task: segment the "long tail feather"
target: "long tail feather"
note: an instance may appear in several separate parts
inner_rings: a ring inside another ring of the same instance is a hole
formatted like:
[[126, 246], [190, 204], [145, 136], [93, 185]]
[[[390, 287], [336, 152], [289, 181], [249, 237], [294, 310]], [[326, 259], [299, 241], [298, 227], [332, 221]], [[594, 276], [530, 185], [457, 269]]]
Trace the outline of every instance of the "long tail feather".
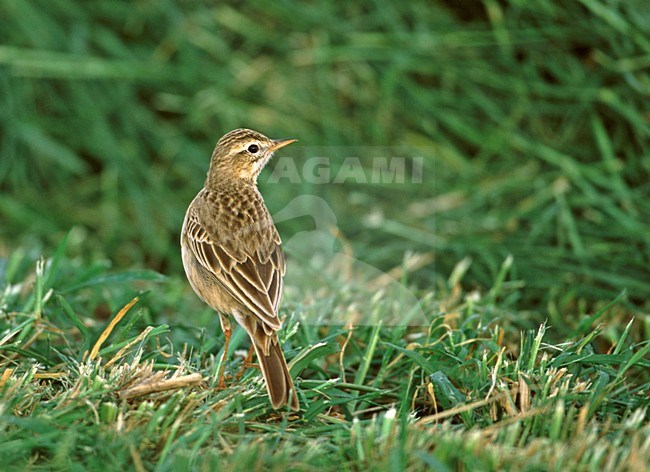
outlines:
[[270, 342], [268, 355], [265, 355], [262, 348], [257, 343], [253, 342], [263, 376], [265, 381], [271, 404], [274, 409], [278, 409], [289, 403], [291, 409], [297, 412], [300, 408], [299, 403], [291, 377], [281, 348], [276, 338], [275, 339]]

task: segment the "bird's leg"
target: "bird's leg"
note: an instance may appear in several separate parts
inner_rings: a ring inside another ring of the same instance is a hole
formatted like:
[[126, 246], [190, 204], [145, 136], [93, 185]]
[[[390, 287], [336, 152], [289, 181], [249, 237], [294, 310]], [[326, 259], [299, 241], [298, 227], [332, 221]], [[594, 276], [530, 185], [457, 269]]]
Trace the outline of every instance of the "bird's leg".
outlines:
[[225, 339], [225, 345], [224, 343], [223, 353], [221, 357], [220, 366], [218, 377], [218, 389], [222, 390], [226, 388], [225, 379], [225, 369], [232, 332], [228, 318], [225, 316], [221, 315], [220, 320]]
[[224, 331], [225, 341], [223, 353], [221, 357], [221, 363], [218, 376], [218, 389], [222, 390], [226, 388], [225, 379], [225, 368], [227, 357], [230, 340], [232, 332], [230, 328]]
[[251, 346], [246, 357], [243, 362], [242, 366], [239, 372], [236, 376], [236, 380], [239, 381], [243, 375], [246, 369], [250, 367], [257, 367], [257, 365], [252, 363], [252, 359], [254, 351], [254, 347], [251, 343]]

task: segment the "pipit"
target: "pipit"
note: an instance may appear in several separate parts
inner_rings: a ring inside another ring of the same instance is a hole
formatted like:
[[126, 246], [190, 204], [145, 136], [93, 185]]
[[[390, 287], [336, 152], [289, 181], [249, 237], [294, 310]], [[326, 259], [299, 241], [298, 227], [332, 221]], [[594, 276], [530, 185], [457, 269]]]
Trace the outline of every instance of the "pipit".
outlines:
[[257, 356], [272, 406], [277, 409], [288, 403], [291, 409], [299, 410], [299, 403], [277, 334], [282, 324], [278, 314], [285, 270], [285, 261], [279, 235], [257, 186], [257, 177], [275, 151], [297, 140], [293, 139], [272, 140], [254, 130], [236, 129], [223, 136], [218, 142], [213, 153], [204, 187], [196, 196], [186, 212], [181, 235], [182, 260], [188, 280], [198, 296], [218, 313], [225, 338], [225, 343], [219, 376], [219, 386], [224, 387], [223, 375], [231, 332], [229, 316], [233, 317], [249, 336]]

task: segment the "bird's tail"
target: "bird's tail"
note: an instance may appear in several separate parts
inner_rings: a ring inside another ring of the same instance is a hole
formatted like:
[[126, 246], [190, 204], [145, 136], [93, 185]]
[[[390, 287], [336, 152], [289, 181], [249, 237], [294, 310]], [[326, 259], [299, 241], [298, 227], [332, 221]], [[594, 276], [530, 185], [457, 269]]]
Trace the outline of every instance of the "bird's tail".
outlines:
[[274, 337], [269, 343], [269, 350], [268, 355], [264, 355], [264, 349], [253, 340], [253, 343], [262, 373], [265, 381], [271, 404], [274, 409], [278, 409], [289, 403], [290, 408], [295, 411], [299, 410], [299, 401], [288, 368], [283, 352], [275, 334]]

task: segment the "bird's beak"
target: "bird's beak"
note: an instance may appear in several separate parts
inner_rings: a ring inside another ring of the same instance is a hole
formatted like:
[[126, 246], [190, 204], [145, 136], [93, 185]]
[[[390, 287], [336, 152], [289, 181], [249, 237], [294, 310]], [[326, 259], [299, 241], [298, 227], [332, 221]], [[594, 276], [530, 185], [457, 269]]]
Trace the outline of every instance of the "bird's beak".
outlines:
[[297, 141], [297, 139], [276, 139], [278, 140], [273, 140], [273, 144], [272, 144], [269, 149], [272, 153], [273, 152], [281, 148], [293, 143]]

